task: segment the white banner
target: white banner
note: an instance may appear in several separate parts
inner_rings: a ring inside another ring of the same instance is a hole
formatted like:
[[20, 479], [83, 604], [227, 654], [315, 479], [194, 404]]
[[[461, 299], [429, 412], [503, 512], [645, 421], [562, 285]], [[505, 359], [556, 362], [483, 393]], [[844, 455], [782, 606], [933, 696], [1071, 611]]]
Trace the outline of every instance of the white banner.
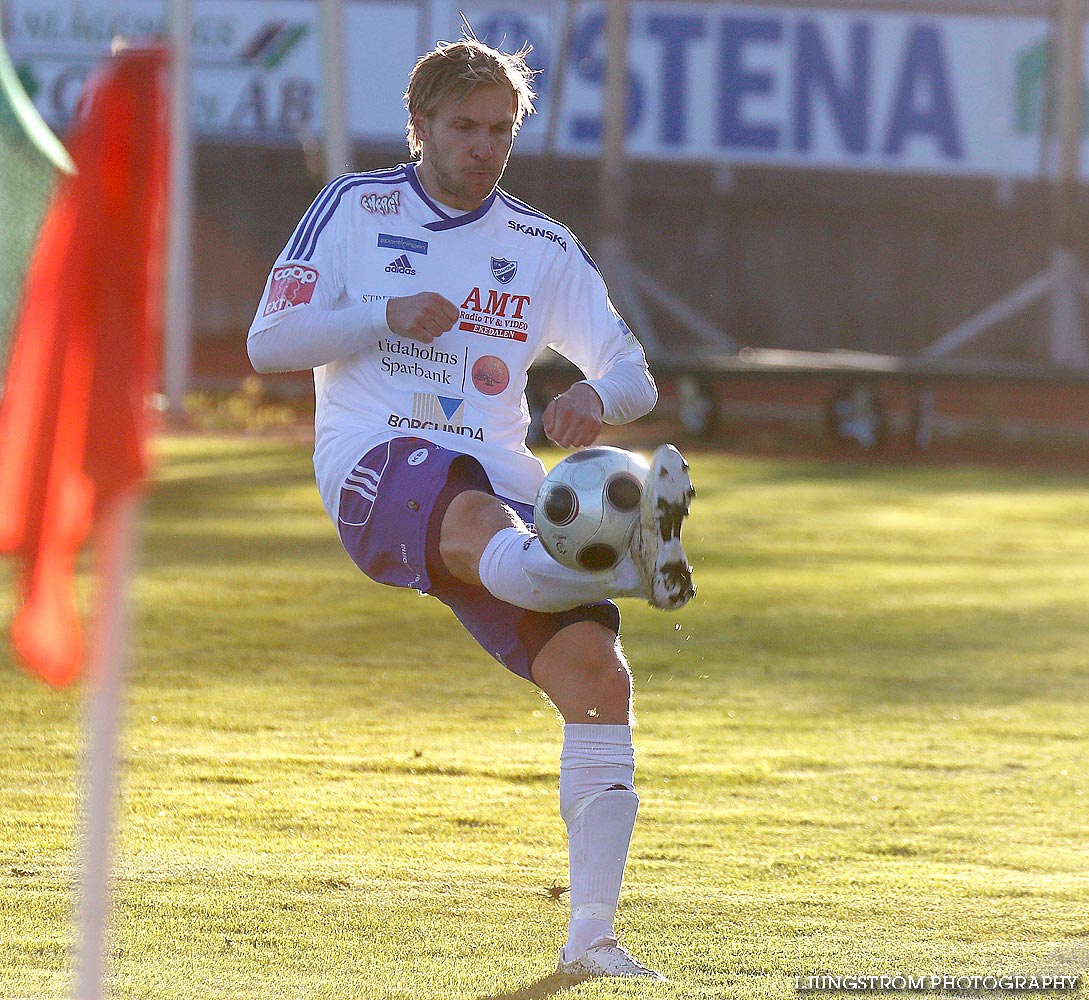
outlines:
[[[317, 4], [303, 0], [196, 0], [194, 7], [192, 55], [194, 65], [192, 102], [194, 127], [201, 137], [244, 142], [292, 143], [314, 137], [321, 129], [320, 57]], [[136, 39], [167, 35], [165, 0], [8, 0], [5, 30], [9, 51], [29, 93], [48, 122], [61, 129], [73, 115], [82, 85], [96, 63], [106, 55], [115, 36]], [[404, 116], [401, 97], [416, 48], [417, 16], [415, 5], [376, 2], [346, 5], [345, 30], [351, 130], [362, 139], [392, 141], [404, 135]]]
[[[1048, 23], [1037, 19], [635, 1], [632, 5], [629, 70], [630, 151], [634, 158], [963, 175], [1042, 176], [1055, 161], [1053, 142], [1042, 139]], [[531, 0], [432, 0], [427, 4], [369, 0], [344, 4], [349, 129], [358, 142], [401, 143], [404, 133], [403, 90], [413, 63], [435, 40], [459, 37], [463, 9], [480, 37], [510, 50], [530, 41], [530, 64], [540, 69], [538, 114], [528, 120], [518, 144], [524, 153], [545, 148], [569, 155], [595, 155], [600, 145], [604, 39], [604, 5], [580, 2], [570, 19], [566, 3]], [[196, 132], [208, 140], [287, 144], [321, 135], [318, 5], [310, 0], [195, 0], [193, 110]], [[35, 103], [49, 122], [61, 129], [73, 113], [83, 81], [117, 34], [135, 38], [164, 33], [164, 0], [7, 0], [5, 30], [11, 55]], [[569, 20], [571, 29], [564, 53], [563, 34]]]

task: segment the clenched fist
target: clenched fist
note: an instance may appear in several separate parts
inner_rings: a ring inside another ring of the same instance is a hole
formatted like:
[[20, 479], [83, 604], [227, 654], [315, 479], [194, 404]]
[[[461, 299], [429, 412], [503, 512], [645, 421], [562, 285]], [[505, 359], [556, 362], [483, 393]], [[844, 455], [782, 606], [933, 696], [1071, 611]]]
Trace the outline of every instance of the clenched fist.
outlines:
[[580, 382], [575, 384], [564, 393], [551, 401], [546, 408], [542, 419], [544, 432], [555, 444], [565, 448], [585, 447], [594, 443], [599, 435], [603, 425], [603, 403], [592, 386]]
[[408, 296], [388, 299], [386, 307], [386, 322], [393, 333], [425, 344], [429, 343], [453, 327], [460, 315], [458, 308], [438, 293], [422, 292]]

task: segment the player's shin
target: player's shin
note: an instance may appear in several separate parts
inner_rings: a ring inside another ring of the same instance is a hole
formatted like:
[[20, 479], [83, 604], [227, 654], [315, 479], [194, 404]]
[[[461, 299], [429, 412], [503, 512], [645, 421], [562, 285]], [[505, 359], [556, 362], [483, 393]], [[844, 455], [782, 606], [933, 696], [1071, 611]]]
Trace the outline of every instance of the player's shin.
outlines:
[[630, 726], [610, 725], [568, 724], [565, 728], [560, 770], [560, 810], [568, 830], [571, 916], [563, 960], [572, 961], [601, 939], [615, 939], [614, 920], [639, 802], [634, 786], [634, 754]]
[[625, 559], [614, 569], [597, 573], [576, 570], [562, 565], [552, 558], [535, 535], [517, 527], [509, 527], [496, 533], [485, 548], [478, 567], [481, 584], [499, 599], [530, 611], [556, 612], [614, 597], [641, 594], [641, 589], [637, 572], [630, 559]]

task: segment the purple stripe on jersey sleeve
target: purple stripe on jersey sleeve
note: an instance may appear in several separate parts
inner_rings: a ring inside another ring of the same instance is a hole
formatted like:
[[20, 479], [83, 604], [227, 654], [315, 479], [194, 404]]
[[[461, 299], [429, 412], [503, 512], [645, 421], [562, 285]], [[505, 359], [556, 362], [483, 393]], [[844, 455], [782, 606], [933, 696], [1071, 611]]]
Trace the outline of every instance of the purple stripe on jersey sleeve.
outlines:
[[344, 175], [329, 183], [318, 196], [298, 226], [288, 251], [287, 260], [310, 260], [315, 249], [318, 237], [331, 218], [343, 194], [355, 187], [366, 184], [389, 185], [403, 182], [405, 178], [403, 166], [387, 170], [364, 174]]
[[340, 177], [328, 183], [318, 194], [298, 225], [288, 248], [287, 259], [293, 260], [297, 258], [300, 246], [306, 239], [316, 217], [336, 192], [346, 181], [347, 177]]

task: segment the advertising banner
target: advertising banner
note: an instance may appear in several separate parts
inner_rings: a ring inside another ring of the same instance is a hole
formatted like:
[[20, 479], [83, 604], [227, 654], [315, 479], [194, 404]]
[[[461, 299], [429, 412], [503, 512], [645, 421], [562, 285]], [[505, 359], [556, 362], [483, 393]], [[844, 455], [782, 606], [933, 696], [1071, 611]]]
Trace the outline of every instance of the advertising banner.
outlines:
[[[633, 1], [629, 45], [629, 151], [635, 159], [1021, 178], [1050, 176], [1056, 157], [1048, 113], [1050, 25], [1046, 19], [725, 4]], [[438, 39], [458, 38], [463, 10], [479, 37], [509, 50], [532, 44], [529, 63], [540, 71], [538, 113], [526, 121], [519, 151], [593, 157], [600, 150], [604, 63], [604, 4], [505, 0], [432, 0], [422, 3], [387, 0], [349, 0], [344, 7], [349, 129], [357, 143], [401, 144], [404, 136], [403, 88], [414, 61]], [[322, 131], [319, 4], [305, 0], [195, 0], [193, 30], [193, 119], [199, 137], [217, 141], [282, 144], [314, 140]], [[84, 79], [117, 35], [134, 38], [165, 33], [165, 3], [153, 0], [6, 0], [4, 31], [20, 76], [44, 117], [60, 130], [72, 115]]]

